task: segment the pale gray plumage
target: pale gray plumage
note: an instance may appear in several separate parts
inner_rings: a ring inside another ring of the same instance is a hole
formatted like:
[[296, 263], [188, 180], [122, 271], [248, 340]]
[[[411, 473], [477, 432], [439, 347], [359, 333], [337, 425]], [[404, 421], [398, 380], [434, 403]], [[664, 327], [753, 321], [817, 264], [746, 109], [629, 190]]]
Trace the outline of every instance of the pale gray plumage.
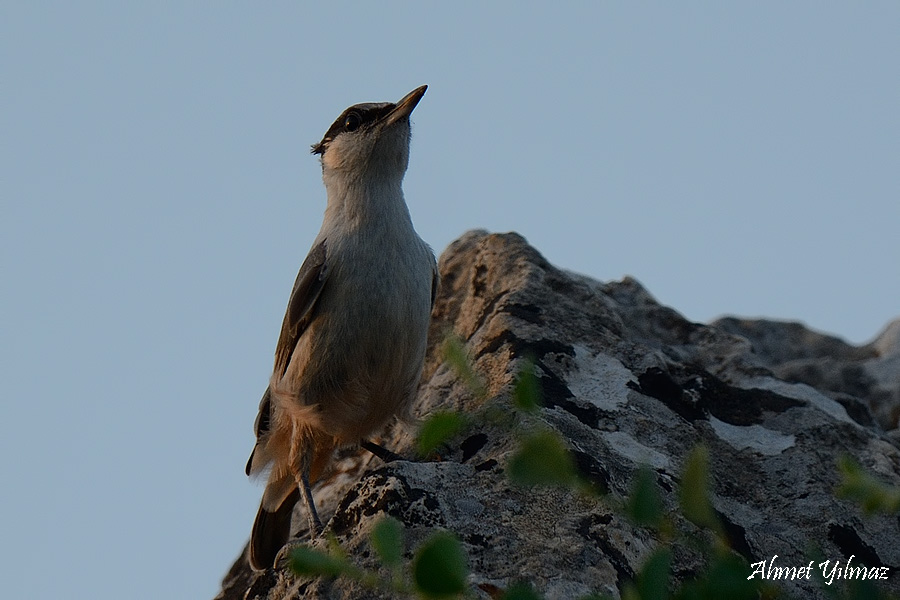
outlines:
[[397, 416], [407, 416], [418, 385], [425, 354], [428, 327], [437, 284], [437, 270], [433, 252], [416, 234], [400, 187], [408, 164], [410, 132], [409, 116], [426, 91], [423, 85], [396, 103], [370, 103], [354, 105], [343, 112], [312, 151], [320, 156], [328, 199], [322, 226], [298, 275], [287, 308], [275, 354], [275, 367], [256, 419], [257, 443], [247, 464], [247, 474], [270, 473], [251, 536], [249, 559], [254, 569], [268, 568], [288, 538], [291, 512], [299, 496], [306, 502], [312, 532], [321, 528], [309, 488], [327, 466], [336, 447], [360, 442]]

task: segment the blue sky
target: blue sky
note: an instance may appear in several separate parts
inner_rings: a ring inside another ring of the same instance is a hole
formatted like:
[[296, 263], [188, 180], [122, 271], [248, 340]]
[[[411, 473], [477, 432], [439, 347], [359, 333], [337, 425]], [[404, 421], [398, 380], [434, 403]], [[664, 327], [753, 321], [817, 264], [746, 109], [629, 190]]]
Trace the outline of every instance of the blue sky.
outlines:
[[725, 314], [793, 319], [861, 344], [900, 314], [900, 71], [900, 6], [896, 3], [585, 3], [531, 8], [522, 3], [206, 3], [4, 3], [0, 9], [0, 189], [2, 193], [2, 376], [0, 550], [5, 595], [32, 598], [68, 597], [209, 598], [248, 535], [261, 490], [243, 476], [258, 398], [266, 383], [289, 288], [320, 224], [325, 199], [318, 162], [308, 151], [345, 107], [356, 102], [396, 100], [422, 83], [430, 88], [415, 113], [411, 163], [404, 187], [416, 227], [437, 252], [469, 228], [520, 232], [557, 265], [605, 280], [634, 275], [663, 303], [700, 322]]

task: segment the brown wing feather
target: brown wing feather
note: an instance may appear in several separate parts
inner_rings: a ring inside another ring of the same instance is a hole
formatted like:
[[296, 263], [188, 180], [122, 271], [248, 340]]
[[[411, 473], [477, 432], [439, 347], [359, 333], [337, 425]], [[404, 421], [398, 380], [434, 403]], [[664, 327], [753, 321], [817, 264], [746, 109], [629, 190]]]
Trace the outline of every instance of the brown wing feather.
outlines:
[[248, 476], [251, 474], [253, 462], [260, 439], [267, 434], [270, 428], [271, 404], [271, 389], [267, 387], [260, 402], [259, 408], [254, 427], [257, 443], [254, 447], [248, 460], [245, 467], [245, 472]]
[[[286, 311], [275, 355], [275, 372], [283, 376], [288, 366], [291, 356], [298, 340], [310, 322], [317, 302], [325, 282], [326, 270], [326, 242], [324, 241], [312, 248], [301, 267], [294, 285]], [[257, 443], [249, 458], [245, 468], [247, 475], [251, 473], [256, 450], [261, 440], [266, 437], [270, 429], [271, 407], [271, 390], [267, 388], [261, 400], [255, 426]]]
[[278, 553], [288, 540], [290, 536], [291, 519], [293, 508], [299, 497], [299, 489], [295, 486], [289, 496], [284, 500], [276, 511], [272, 512], [266, 510], [260, 505], [252, 530], [248, 556], [251, 565], [254, 569], [261, 570], [274, 566], [275, 559]]
[[430, 295], [431, 305], [433, 310], [439, 288], [440, 278], [439, 272], [436, 266], [434, 266], [432, 276], [431, 297]]
[[279, 376], [283, 376], [286, 371], [298, 340], [310, 322], [317, 301], [324, 286], [327, 274], [326, 261], [326, 241], [324, 241], [313, 247], [300, 268], [287, 308], [275, 353], [275, 373]]

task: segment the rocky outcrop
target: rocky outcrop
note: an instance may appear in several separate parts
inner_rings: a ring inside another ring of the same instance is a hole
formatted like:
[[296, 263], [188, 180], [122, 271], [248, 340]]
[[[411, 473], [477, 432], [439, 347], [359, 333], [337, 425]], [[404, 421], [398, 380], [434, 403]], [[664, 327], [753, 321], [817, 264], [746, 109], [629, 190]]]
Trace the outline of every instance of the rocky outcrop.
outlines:
[[712, 326], [743, 337], [751, 342], [755, 358], [778, 378], [788, 382], [807, 384], [842, 404], [856, 421], [867, 426], [874, 426], [872, 415], [877, 421], [877, 426], [887, 431], [897, 430], [900, 419], [900, 319], [893, 321], [872, 343], [859, 347], [849, 345], [837, 338], [808, 330], [802, 324], [764, 320], [743, 320], [735, 318], [724, 318], [713, 322]]
[[[440, 451], [440, 462], [397, 461], [386, 465], [364, 453], [348, 451], [316, 490], [317, 503], [330, 531], [359, 565], [374, 566], [366, 535], [382, 514], [391, 514], [406, 526], [408, 551], [438, 527], [455, 532], [468, 554], [473, 590], [503, 589], [515, 581], [528, 580], [547, 598], [570, 599], [596, 591], [616, 598], [658, 542], [649, 530], [632, 525], [614, 505], [564, 489], [514, 487], [503, 469], [517, 445], [517, 430], [481, 416], [499, 408], [508, 411], [513, 380], [526, 359], [533, 359], [544, 402], [537, 419], [567, 440], [582, 474], [617, 497], [626, 497], [638, 466], [650, 465], [668, 510], [673, 508], [685, 457], [698, 442], [709, 448], [712, 504], [726, 530], [731, 548], [752, 563], [777, 555], [780, 565], [804, 566], [815, 556], [845, 561], [852, 555], [866, 563], [889, 568], [890, 579], [878, 584], [896, 593], [900, 590], [900, 523], [897, 516], [864, 516], [855, 504], [835, 497], [837, 457], [848, 453], [884, 482], [900, 486], [897, 414], [900, 403], [900, 321], [893, 323], [874, 343], [858, 348], [794, 324], [724, 319], [710, 325], [692, 323], [657, 301], [632, 278], [605, 284], [553, 267], [519, 235], [470, 232], [451, 245], [440, 259], [442, 286], [434, 313], [430, 347], [416, 410], [421, 417], [446, 408], [475, 415], [469, 428]], [[252, 573], [241, 556], [226, 577], [219, 598], [387, 598], [351, 582], [296, 579], [282, 572]], [[443, 361], [439, 343], [450, 331], [461, 337], [487, 390], [476, 398]], [[697, 553], [687, 546], [674, 548], [674, 577], [687, 577], [699, 568]], [[398, 427], [386, 433], [382, 443], [412, 458], [412, 435]], [[823, 597], [822, 585], [813, 579], [783, 583], [783, 588], [798, 597]]]

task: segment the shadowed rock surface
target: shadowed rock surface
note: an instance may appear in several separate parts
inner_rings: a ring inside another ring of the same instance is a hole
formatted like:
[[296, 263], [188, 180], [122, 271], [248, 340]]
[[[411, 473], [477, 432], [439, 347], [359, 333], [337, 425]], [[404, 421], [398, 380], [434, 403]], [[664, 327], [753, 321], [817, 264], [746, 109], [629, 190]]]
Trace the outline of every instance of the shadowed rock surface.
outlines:
[[[507, 478], [503, 466], [517, 447], [517, 428], [481, 416], [498, 408], [509, 413], [512, 381], [527, 357], [535, 362], [544, 405], [538, 418], [565, 437], [583, 474], [618, 498], [626, 496], [637, 467], [649, 464], [669, 510], [677, 507], [676, 491], [686, 454], [699, 442], [709, 449], [712, 504], [725, 526], [731, 547], [751, 563], [777, 556], [780, 566], [805, 566], [815, 556], [844, 561], [854, 554], [856, 561], [890, 568], [891, 578], [878, 586], [900, 593], [900, 519], [896, 516], [864, 517], [856, 505], [833, 496], [839, 479], [835, 460], [845, 452], [886, 483], [900, 485], [897, 419], [900, 403], [900, 321], [895, 321], [872, 343], [859, 348], [792, 323], [722, 319], [709, 326], [690, 322], [658, 302], [632, 278], [605, 284], [553, 267], [519, 235], [470, 232], [452, 244], [440, 258], [442, 285], [435, 309], [428, 354], [416, 411], [423, 418], [438, 410], [459, 410], [475, 415], [473, 425], [441, 451], [441, 462], [397, 462], [386, 465], [364, 453], [349, 450], [316, 490], [316, 501], [331, 533], [359, 566], [376, 566], [367, 538], [375, 522], [386, 513], [405, 524], [407, 556], [437, 528], [455, 532], [468, 552], [472, 588], [482, 596], [525, 579], [549, 599], [571, 599], [596, 591], [619, 598], [622, 584], [634, 575], [658, 542], [648, 530], [634, 526], [609, 503], [560, 489], [515, 487]], [[348, 581], [307, 580], [276, 571], [253, 573], [241, 555], [224, 580], [220, 600], [302, 598], [389, 598]], [[441, 360], [440, 342], [450, 330], [461, 337], [487, 387], [486, 400], [477, 400]], [[695, 549], [674, 546], [674, 577], [690, 577], [703, 566]], [[383, 444], [412, 457], [413, 438], [398, 426], [385, 434]], [[798, 597], [824, 597], [822, 585], [812, 580], [783, 583], [782, 588]], [[302, 515], [295, 515], [295, 527], [306, 522]]]

